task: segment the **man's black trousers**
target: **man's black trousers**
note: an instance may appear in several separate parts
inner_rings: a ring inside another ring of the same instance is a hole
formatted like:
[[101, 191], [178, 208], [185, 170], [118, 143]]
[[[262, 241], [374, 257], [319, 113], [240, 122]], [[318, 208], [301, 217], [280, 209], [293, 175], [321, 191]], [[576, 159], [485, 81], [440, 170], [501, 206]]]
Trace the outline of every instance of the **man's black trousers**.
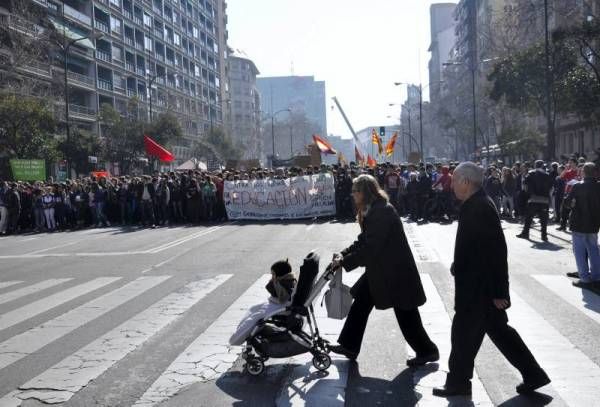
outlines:
[[[362, 284], [360, 290], [356, 294], [348, 316], [338, 340], [338, 343], [347, 349], [353, 352], [359, 353], [367, 323], [370, 314], [374, 307], [368, 284]], [[398, 308], [394, 308], [396, 318], [402, 333], [405, 339], [418, 356], [425, 356], [433, 353], [438, 350], [436, 346], [430, 339], [423, 326], [418, 309], [404, 310]]]
[[528, 236], [532, 223], [534, 216], [538, 216], [540, 220], [541, 226], [541, 233], [542, 237], [547, 237], [547, 227], [549, 215], [549, 205], [541, 203], [527, 203], [527, 210], [523, 234]]
[[449, 372], [447, 378], [446, 385], [461, 388], [468, 385], [473, 376], [474, 362], [486, 333], [494, 344], [504, 356], [521, 374], [525, 381], [538, 377], [542, 372], [537, 362], [515, 329], [508, 325], [508, 318], [506, 312], [489, 305], [487, 309], [475, 309], [467, 311], [457, 311], [452, 322], [451, 339], [452, 348], [449, 360]]

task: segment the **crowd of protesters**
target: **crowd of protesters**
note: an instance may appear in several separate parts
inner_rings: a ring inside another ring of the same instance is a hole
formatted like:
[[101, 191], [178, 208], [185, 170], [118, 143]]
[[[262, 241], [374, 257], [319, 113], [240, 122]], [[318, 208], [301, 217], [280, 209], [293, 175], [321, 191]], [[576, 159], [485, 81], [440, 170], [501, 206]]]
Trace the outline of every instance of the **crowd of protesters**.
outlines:
[[[221, 222], [227, 219], [223, 197], [224, 181], [276, 178], [280, 179], [319, 173], [332, 173], [335, 179], [336, 215], [338, 219], [354, 219], [355, 214], [351, 197], [352, 180], [364, 172], [375, 176], [400, 214], [415, 222], [439, 221], [450, 222], [457, 216], [457, 204], [451, 188], [453, 170], [459, 164], [452, 162], [446, 164], [410, 164], [406, 165], [380, 164], [374, 168], [338, 165], [302, 168], [254, 169], [246, 171], [227, 170], [210, 172], [189, 170], [184, 172], [156, 173], [139, 177], [126, 176], [103, 178], [88, 177], [64, 182], [0, 182], [0, 235], [30, 232], [50, 232], [115, 225], [151, 227], [207, 222]], [[495, 203], [502, 217], [524, 223], [527, 217], [530, 194], [527, 190], [527, 178], [534, 169], [534, 163], [526, 162], [506, 166], [499, 161], [487, 167], [484, 188], [486, 192]], [[568, 226], [570, 206], [563, 204], [575, 184], [583, 180], [582, 169], [586, 159], [573, 157], [563, 163], [550, 163], [543, 168], [553, 181], [548, 193], [551, 198], [553, 221], [559, 223], [562, 231]], [[438, 209], [432, 214], [433, 205]]]

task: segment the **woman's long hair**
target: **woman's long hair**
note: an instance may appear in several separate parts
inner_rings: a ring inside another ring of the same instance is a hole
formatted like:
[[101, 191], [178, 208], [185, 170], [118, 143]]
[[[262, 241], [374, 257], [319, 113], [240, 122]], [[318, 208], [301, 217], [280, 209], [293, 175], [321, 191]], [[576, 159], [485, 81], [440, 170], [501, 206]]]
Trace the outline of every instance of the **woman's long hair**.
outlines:
[[364, 173], [353, 180], [353, 188], [362, 193], [363, 197], [363, 207], [357, 208], [357, 219], [362, 228], [362, 222], [363, 212], [366, 208], [366, 207], [371, 205], [378, 200], [382, 200], [387, 203], [389, 202], [389, 198], [386, 192], [382, 190], [377, 180], [372, 176]]

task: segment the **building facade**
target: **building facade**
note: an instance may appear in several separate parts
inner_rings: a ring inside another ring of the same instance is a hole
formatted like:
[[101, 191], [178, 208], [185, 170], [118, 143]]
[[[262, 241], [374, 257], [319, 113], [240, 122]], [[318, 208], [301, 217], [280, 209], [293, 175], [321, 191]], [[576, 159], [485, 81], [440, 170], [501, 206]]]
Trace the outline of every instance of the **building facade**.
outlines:
[[454, 47], [456, 40], [456, 22], [454, 15], [456, 7], [456, 3], [439, 3], [431, 5], [430, 10], [431, 42], [429, 49], [431, 56], [429, 63], [429, 88], [430, 100], [435, 100], [440, 98], [441, 87], [443, 68], [445, 63], [451, 62]]
[[283, 109], [291, 109], [293, 113], [304, 114], [308, 120], [317, 124], [321, 134], [326, 136], [327, 132], [326, 107], [326, 93], [324, 81], [315, 81], [314, 76], [288, 76], [286, 77], [265, 77], [257, 79], [257, 86], [261, 95], [261, 109], [264, 115], [269, 115]]
[[243, 159], [262, 159], [263, 143], [261, 132], [261, 117], [260, 112], [261, 98], [256, 85], [257, 75], [260, 73], [254, 63], [246, 54], [239, 50], [230, 50], [228, 60], [230, 97], [228, 104], [231, 115], [229, 122], [232, 140], [244, 153]]
[[192, 141], [223, 122], [222, 100], [224, 77], [223, 62], [226, 56], [226, 20], [224, 0], [108, 0], [78, 1], [36, 0], [30, 2], [38, 8], [37, 21], [26, 22], [13, 12], [10, 1], [3, 1], [0, 10], [0, 25], [6, 29], [14, 29], [20, 25], [37, 24], [42, 27], [52, 27], [72, 44], [66, 53], [58, 51], [39, 75], [49, 75], [50, 80], [64, 77], [64, 56], [67, 55], [67, 69], [70, 124], [102, 135], [102, 125], [98, 120], [98, 112], [103, 104], [111, 105], [123, 115], [130, 113], [132, 97], [137, 101], [137, 114], [150, 118], [168, 110], [177, 116], [184, 131], [185, 139], [176, 151], [184, 161], [190, 153], [185, 149]]

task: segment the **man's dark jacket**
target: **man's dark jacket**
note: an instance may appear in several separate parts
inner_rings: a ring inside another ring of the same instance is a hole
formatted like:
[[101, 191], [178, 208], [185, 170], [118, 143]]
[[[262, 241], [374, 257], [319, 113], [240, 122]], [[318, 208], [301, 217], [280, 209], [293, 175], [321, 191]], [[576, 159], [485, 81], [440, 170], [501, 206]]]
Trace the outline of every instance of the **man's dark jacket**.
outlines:
[[455, 311], [463, 311], [476, 309], [483, 310], [492, 305], [494, 299], [509, 299], [509, 285], [507, 255], [507, 248], [498, 213], [492, 200], [486, 196], [482, 188], [463, 203], [460, 210], [452, 271], [455, 281]]
[[355, 284], [351, 291], [354, 296], [359, 292], [362, 285], [367, 284], [376, 309], [385, 309], [396, 307], [405, 310], [414, 309], [424, 304], [426, 299], [417, 268], [399, 217], [394, 207], [381, 199], [373, 203], [364, 218], [361, 233], [353, 244], [342, 252], [343, 258], [342, 265], [348, 272], [360, 266], [366, 267], [366, 271]]
[[583, 183], [575, 184], [566, 199], [566, 205], [573, 205], [570, 221], [570, 228], [573, 232], [584, 233], [598, 233], [600, 228], [600, 185], [595, 178], [585, 178]]

